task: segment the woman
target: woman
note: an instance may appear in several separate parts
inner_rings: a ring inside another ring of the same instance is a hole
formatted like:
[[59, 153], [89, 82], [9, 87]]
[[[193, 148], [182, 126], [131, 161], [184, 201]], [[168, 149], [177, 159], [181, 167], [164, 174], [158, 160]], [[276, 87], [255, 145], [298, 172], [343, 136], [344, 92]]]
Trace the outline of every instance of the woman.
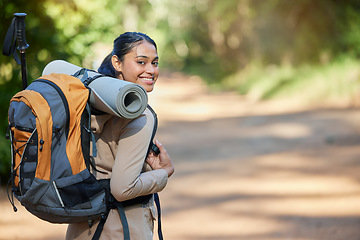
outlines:
[[[92, 129], [96, 135], [96, 143], [98, 154], [95, 160], [97, 169], [96, 175], [97, 179], [110, 179], [111, 194], [119, 201], [124, 201], [151, 194], [161, 191], [165, 186], [169, 177], [173, 174], [174, 168], [169, 155], [163, 145], [157, 141], [154, 142], [161, 152], [157, 155], [148, 151], [152, 135], [155, 120], [151, 110], [147, 108], [142, 115], [133, 120], [121, 118], [111, 115], [92, 115]], [[144, 33], [126, 32], [115, 39], [113, 51], [103, 61], [98, 71], [103, 74], [141, 85], [147, 92], [151, 92], [158, 78], [159, 73], [157, 47], [154, 41]], [[132, 205], [125, 208], [125, 212], [129, 227], [131, 240], [142, 240], [153, 239], [153, 222], [155, 218], [154, 201], [152, 197], [148, 202]], [[100, 239], [123, 239], [123, 229], [117, 209], [111, 209], [104, 226]], [[93, 225], [90, 229], [87, 223], [70, 224], [65, 239], [91, 239], [96, 229], [98, 222]]]

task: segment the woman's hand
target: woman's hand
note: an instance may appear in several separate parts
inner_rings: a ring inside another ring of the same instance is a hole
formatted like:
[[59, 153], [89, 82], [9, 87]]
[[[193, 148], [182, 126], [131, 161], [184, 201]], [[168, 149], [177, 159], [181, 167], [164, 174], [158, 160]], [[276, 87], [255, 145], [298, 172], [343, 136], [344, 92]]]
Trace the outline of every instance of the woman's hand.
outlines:
[[160, 152], [158, 155], [155, 155], [152, 151], [150, 152], [148, 157], [147, 157], [146, 161], [150, 166], [153, 170], [159, 169], [163, 169], [167, 171], [169, 178], [174, 172], [174, 167], [172, 163], [171, 159], [165, 148], [161, 143], [156, 140], [155, 143], [158, 148], [159, 148]]

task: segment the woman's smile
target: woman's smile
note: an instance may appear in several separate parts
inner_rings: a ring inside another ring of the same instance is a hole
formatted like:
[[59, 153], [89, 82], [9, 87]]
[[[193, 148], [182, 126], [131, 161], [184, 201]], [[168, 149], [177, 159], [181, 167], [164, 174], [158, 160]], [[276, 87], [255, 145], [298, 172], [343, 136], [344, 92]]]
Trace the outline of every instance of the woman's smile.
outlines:
[[154, 78], [152, 77], [139, 77], [141, 81], [149, 85], [153, 85], [154, 83]]

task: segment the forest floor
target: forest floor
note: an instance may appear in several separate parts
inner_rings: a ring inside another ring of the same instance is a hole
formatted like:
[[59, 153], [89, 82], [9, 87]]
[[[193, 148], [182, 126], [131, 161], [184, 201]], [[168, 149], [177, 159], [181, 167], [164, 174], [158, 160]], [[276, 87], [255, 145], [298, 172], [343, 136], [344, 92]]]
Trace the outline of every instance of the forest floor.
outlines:
[[[167, 186], [161, 193], [163, 232], [166, 240], [326, 240], [360, 240], [360, 110], [354, 107], [338, 106], [306, 106], [287, 101], [254, 102], [232, 93], [210, 93], [197, 77], [187, 77], [181, 74], [161, 76], [154, 92], [149, 95], [149, 101], [158, 114], [160, 124], [156, 138], [164, 144], [171, 156], [176, 169]], [[66, 225], [51, 224], [38, 219], [30, 214], [17, 202], [18, 212], [14, 213], [3, 188], [0, 197], [0, 240], [57, 240], [64, 239]]]

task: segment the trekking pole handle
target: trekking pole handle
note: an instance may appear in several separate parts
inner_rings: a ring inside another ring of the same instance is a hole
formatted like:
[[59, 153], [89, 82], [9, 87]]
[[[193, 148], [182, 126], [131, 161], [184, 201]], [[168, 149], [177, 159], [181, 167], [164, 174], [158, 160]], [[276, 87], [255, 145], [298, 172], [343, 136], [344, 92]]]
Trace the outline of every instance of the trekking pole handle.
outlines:
[[18, 49], [20, 52], [24, 52], [29, 46], [26, 42], [25, 33], [25, 16], [28, 14], [24, 13], [15, 13], [14, 15], [16, 19], [16, 24], [15, 29], [16, 27], [16, 32], [18, 43]]

